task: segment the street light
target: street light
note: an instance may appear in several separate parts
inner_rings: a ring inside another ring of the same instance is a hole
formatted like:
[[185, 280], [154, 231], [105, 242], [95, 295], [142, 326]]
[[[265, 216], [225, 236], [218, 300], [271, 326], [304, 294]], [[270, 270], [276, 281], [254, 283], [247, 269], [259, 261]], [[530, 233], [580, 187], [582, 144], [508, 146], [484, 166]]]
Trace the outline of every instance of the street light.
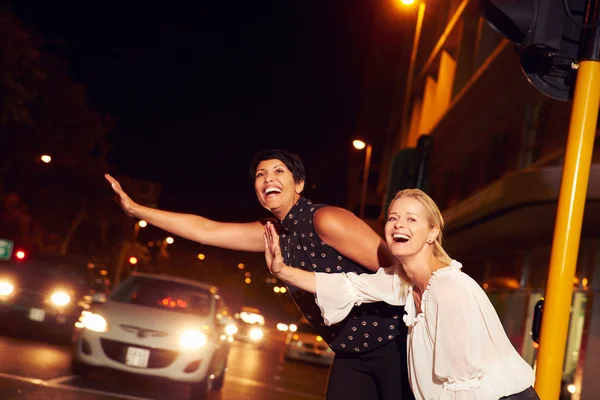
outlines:
[[354, 140], [353, 145], [356, 149], [361, 150], [366, 147], [365, 160], [363, 174], [361, 194], [360, 207], [360, 212], [359, 216], [364, 219], [366, 203], [368, 183], [368, 178], [371, 160], [372, 146], [368, 144], [361, 140]]
[[41, 161], [47, 164], [48, 163], [50, 163], [52, 159], [50, 155], [45, 155], [47, 154], [40, 156]]
[[364, 142], [361, 140], [354, 140], [353, 143], [353, 145], [356, 149], [361, 150], [366, 146], [365, 142]]

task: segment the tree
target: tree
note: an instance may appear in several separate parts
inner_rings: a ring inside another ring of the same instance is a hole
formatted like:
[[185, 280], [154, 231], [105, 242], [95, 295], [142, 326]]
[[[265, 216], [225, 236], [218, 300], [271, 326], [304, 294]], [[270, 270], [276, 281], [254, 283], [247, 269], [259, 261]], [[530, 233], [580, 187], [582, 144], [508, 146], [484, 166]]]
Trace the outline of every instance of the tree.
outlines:
[[29, 116], [28, 105], [36, 96], [36, 86], [44, 77], [39, 65], [40, 54], [39, 45], [22, 27], [20, 21], [11, 13], [0, 9], [0, 138], [2, 142], [0, 146], [0, 194], [4, 192], [4, 180], [11, 170], [12, 162], [19, 144], [17, 140], [16, 129], [21, 125], [26, 125], [32, 122]]
[[[0, 194], [7, 193], [3, 217], [14, 218], [15, 207], [28, 217], [21, 216], [22, 223], [13, 225], [13, 236], [23, 237], [26, 229], [26, 235], [37, 250], [65, 255], [72, 250], [86, 254], [109, 254], [114, 244], [110, 232], [113, 221], [123, 222], [116, 217], [119, 210], [112, 204], [112, 194], [101, 177], [109, 168], [107, 161], [109, 146], [106, 139], [115, 122], [112, 118], [93, 111], [88, 107], [85, 88], [69, 79], [66, 63], [55, 56], [40, 50], [41, 41], [34, 41], [13, 15], [7, 12], [0, 12], [0, 71], [4, 73], [0, 80], [0, 89], [8, 93], [0, 106], [0, 130], [3, 142], [0, 146], [0, 158], [4, 161]], [[47, 164], [40, 161], [41, 154], [50, 154], [53, 160]]]

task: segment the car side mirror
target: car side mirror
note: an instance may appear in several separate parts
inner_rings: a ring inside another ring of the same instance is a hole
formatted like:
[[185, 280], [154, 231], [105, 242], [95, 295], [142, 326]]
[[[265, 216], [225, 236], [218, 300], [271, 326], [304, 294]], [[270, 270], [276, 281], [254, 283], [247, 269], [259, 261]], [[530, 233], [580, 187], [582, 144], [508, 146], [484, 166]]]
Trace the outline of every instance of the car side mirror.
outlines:
[[107, 299], [107, 297], [105, 293], [94, 293], [92, 297], [92, 303], [95, 304], [102, 304], [106, 303]]

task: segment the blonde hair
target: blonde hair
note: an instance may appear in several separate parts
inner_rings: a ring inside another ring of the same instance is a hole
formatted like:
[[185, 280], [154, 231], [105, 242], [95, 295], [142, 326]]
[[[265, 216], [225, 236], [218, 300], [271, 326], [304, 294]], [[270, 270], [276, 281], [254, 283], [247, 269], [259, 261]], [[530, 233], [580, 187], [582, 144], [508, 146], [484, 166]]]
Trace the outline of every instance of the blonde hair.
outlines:
[[450, 264], [452, 260], [442, 246], [442, 239], [444, 228], [444, 222], [442, 214], [438, 207], [428, 194], [419, 189], [405, 189], [398, 192], [394, 198], [390, 203], [388, 209], [388, 214], [394, 201], [403, 198], [413, 198], [419, 201], [428, 211], [428, 221], [431, 227], [438, 227], [439, 231], [434, 243], [433, 254], [438, 260], [446, 265]]

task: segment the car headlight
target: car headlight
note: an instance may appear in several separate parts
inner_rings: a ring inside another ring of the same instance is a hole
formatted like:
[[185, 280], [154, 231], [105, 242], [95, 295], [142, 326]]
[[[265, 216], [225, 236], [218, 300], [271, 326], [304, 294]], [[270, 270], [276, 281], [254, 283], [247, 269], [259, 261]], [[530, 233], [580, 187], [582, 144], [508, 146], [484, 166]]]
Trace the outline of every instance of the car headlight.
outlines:
[[53, 293], [50, 298], [51, 302], [56, 306], [60, 307], [65, 306], [69, 304], [71, 300], [71, 297], [65, 291], [59, 290]]
[[180, 339], [180, 345], [187, 349], [197, 349], [205, 346], [207, 342], [207, 338], [205, 334], [200, 331], [196, 330], [191, 330], [191, 329], [183, 332]]
[[277, 329], [280, 331], [284, 332], [288, 331], [289, 328], [287, 324], [282, 323], [278, 323], [277, 325]]
[[88, 311], [83, 311], [80, 319], [80, 323], [75, 325], [89, 330], [102, 333], [108, 331], [108, 325], [106, 319], [102, 316], [98, 314], [92, 313]]
[[257, 341], [263, 338], [263, 333], [262, 329], [258, 328], [254, 327], [256, 328], [252, 328], [249, 332], [250, 339], [254, 341]]
[[238, 331], [238, 327], [234, 324], [228, 324], [225, 328], [225, 332], [228, 336], [232, 336], [236, 334]]
[[14, 287], [10, 282], [6, 281], [0, 281], [0, 296], [9, 296], [14, 291]]

